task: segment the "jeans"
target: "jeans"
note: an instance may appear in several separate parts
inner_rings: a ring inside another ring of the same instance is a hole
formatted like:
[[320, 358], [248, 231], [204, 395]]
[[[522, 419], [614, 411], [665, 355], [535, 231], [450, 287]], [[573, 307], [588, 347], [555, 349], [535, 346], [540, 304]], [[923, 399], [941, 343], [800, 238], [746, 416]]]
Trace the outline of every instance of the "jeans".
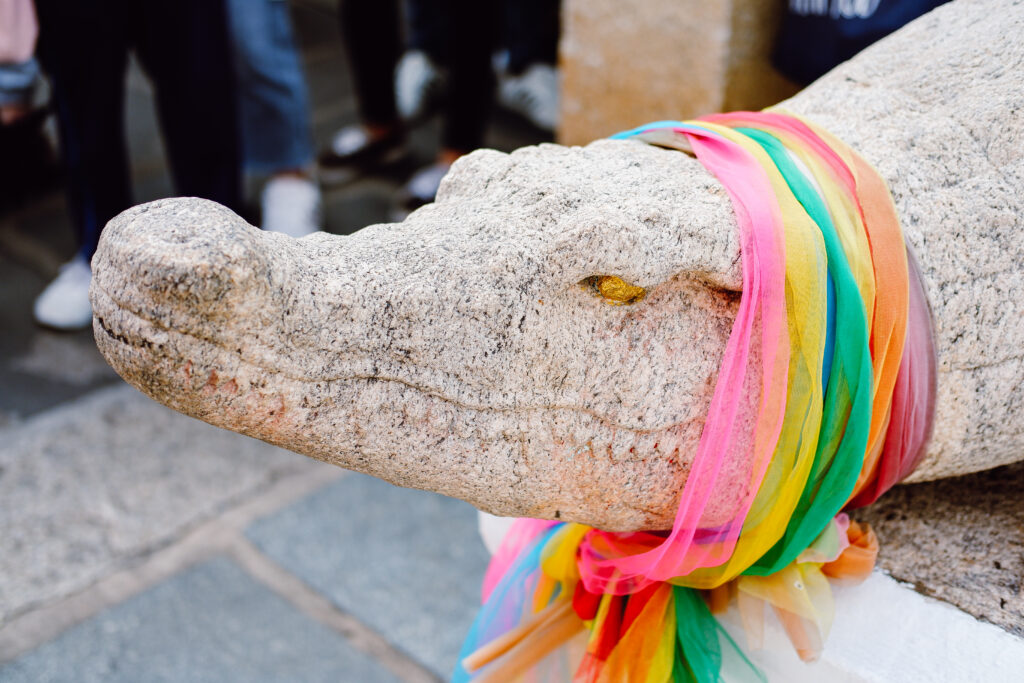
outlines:
[[72, 220], [78, 234], [82, 256], [90, 260], [104, 226], [109, 220], [133, 204], [129, 163], [124, 131], [125, 76], [129, 49], [133, 50], [153, 83], [157, 108], [174, 185], [178, 194], [210, 198], [238, 211], [241, 203], [241, 181], [235, 87], [223, 1], [215, 0], [35, 0], [40, 26], [38, 56], [51, 78]]
[[313, 153], [308, 95], [301, 63], [294, 41], [287, 3], [283, 0], [226, 0], [237, 74], [244, 166], [248, 171], [268, 173], [309, 167], [313, 161]]
[[[494, 76], [491, 67], [491, 53], [494, 43], [494, 11], [490, 3], [477, 0], [447, 0], [432, 2], [425, 0], [408, 0], [406, 6], [409, 23], [409, 48], [424, 51], [437, 63], [449, 70], [448, 92], [442, 113], [442, 146], [459, 151], [469, 151], [481, 147], [493, 97]], [[397, 0], [339, 0], [339, 24], [349, 52], [353, 79], [361, 117], [364, 123], [386, 124], [397, 122], [394, 95], [394, 70], [400, 50]]]
[[36, 86], [38, 82], [39, 66], [35, 59], [30, 59], [24, 62], [0, 64], [0, 105], [30, 104]]

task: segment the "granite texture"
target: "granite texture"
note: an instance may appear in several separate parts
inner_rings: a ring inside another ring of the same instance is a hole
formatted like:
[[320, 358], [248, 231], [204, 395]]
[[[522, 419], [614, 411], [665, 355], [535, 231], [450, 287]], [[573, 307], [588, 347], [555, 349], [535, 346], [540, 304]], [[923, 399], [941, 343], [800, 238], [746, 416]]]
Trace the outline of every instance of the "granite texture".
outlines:
[[897, 579], [911, 583], [917, 591], [953, 604], [971, 615], [999, 626], [1018, 637], [1024, 637], [1024, 508], [1021, 504], [1021, 493], [1024, 489], [1024, 462], [971, 475], [897, 487], [871, 506], [855, 512], [856, 519], [869, 522], [876, 531], [880, 541], [879, 567]]
[[[724, 190], [693, 158], [636, 142], [598, 141], [582, 149], [543, 145], [506, 154], [481, 150], [460, 160], [443, 183], [437, 200], [399, 224], [370, 226], [349, 237], [318, 235], [298, 240], [258, 231], [222, 207], [196, 199], [166, 200], [132, 208], [109, 223], [94, 261], [93, 299], [97, 345], [120, 374], [143, 391], [182, 412], [387, 481], [456, 496], [495, 514], [569, 519], [615, 530], [668, 527], [694, 451], [739, 297], [739, 251], [731, 208]], [[939, 367], [936, 433], [916, 479], [942, 477], [990, 468], [1024, 457], [1020, 417], [1024, 409], [1024, 319], [1018, 294], [1024, 286], [1024, 196], [1024, 5], [1018, 0], [961, 0], [924, 17], [816, 83], [785, 105], [831, 129], [875, 163], [891, 186], [909, 239], [921, 263], [936, 322]], [[647, 296], [632, 305], [610, 306], [590, 283], [606, 274], [647, 289]], [[734, 503], [716, 499], [711, 515], [727, 519]], [[742, 486], [747, 473], [739, 468], [726, 474]]]
[[938, 8], [834, 70], [783, 106], [807, 116], [849, 142], [875, 166], [890, 185], [908, 241], [918, 254], [936, 326], [939, 378], [934, 437], [926, 458], [908, 480], [920, 481], [966, 473], [1024, 459], [1024, 283], [1024, 71], [1024, 3], [1019, 0], [960, 0]]

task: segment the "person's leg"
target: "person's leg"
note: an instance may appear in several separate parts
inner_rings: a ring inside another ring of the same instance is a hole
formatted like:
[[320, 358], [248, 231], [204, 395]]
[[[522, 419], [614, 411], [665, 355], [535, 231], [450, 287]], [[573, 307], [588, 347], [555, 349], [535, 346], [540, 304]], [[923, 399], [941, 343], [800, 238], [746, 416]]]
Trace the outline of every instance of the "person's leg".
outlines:
[[405, 5], [408, 49], [423, 52], [438, 65], [449, 67], [454, 56], [451, 38], [454, 28], [454, 18], [449, 0], [406, 0]]
[[401, 43], [398, 0], [338, 0], [339, 25], [349, 60], [349, 65], [360, 122], [344, 126], [335, 133], [329, 145], [318, 157], [322, 180], [326, 183], [351, 180], [356, 170], [389, 164], [405, 156], [405, 128], [398, 114], [393, 83]]
[[211, 199], [237, 211], [241, 211], [241, 144], [236, 87], [227, 17], [223, 0], [180, 0], [170, 3], [154, 0], [138, 0], [139, 23], [136, 46], [139, 58], [154, 84], [159, 117], [177, 193]]
[[393, 81], [400, 48], [398, 0], [338, 0], [339, 23], [344, 45], [348, 53], [350, 70], [360, 122], [345, 126], [336, 132], [329, 145], [318, 157], [322, 178], [325, 182], [351, 180], [355, 169], [387, 164], [405, 156], [405, 130], [397, 111]]
[[283, 0], [228, 0], [228, 13], [238, 80], [244, 165], [248, 171], [270, 173], [307, 169], [313, 161], [308, 95], [300, 58], [295, 45], [287, 2]]
[[82, 0], [74, 2], [59, 0], [36, 0], [40, 24], [39, 57], [51, 80], [72, 222], [78, 234], [81, 258], [90, 260], [105, 223], [132, 204], [128, 156], [124, 136], [124, 83], [127, 60], [128, 31], [127, 18], [120, 10], [120, 3], [108, 0]]
[[452, 51], [449, 38], [452, 33], [451, 17], [444, 4], [438, 4], [437, 0], [405, 0], [405, 28], [407, 48], [397, 66], [395, 76], [395, 92], [399, 112], [405, 121], [418, 121], [436, 112], [444, 101], [447, 84], [447, 66], [452, 60]]
[[557, 46], [560, 30], [560, 0], [504, 0], [502, 10], [503, 24], [502, 39], [508, 51], [508, 63], [505, 71], [512, 75], [520, 75], [531, 65], [537, 63], [553, 65], [557, 62]]
[[79, 251], [34, 301], [34, 317], [40, 324], [61, 329], [81, 329], [91, 324], [92, 314], [88, 293], [91, 276], [89, 264], [98, 242], [101, 230], [109, 220], [132, 204], [128, 158], [124, 137], [124, 83], [129, 37], [128, 22], [117, 0], [82, 0], [76, 3], [57, 0], [37, 0], [36, 8], [41, 26], [37, 53], [51, 80], [71, 220], [78, 237]]
[[509, 55], [498, 90], [498, 101], [505, 107], [522, 115], [539, 127], [552, 132], [557, 125], [559, 113], [559, 91], [558, 76], [555, 67], [559, 34], [559, 0], [503, 0], [503, 39]]
[[463, 154], [483, 145], [484, 133], [493, 100], [494, 78], [491, 62], [491, 53], [494, 46], [495, 24], [494, 6], [490, 3], [473, 0], [446, 0], [437, 6], [448, 12], [451, 28], [448, 44], [451, 52], [450, 76], [447, 100], [443, 109], [442, 148], [449, 153]]
[[228, 0], [227, 5], [237, 75], [244, 168], [249, 172], [269, 175], [261, 194], [261, 224], [263, 228], [299, 237], [317, 231], [320, 226], [320, 190], [312, 176], [314, 162], [311, 136], [309, 107], [305, 79], [293, 36], [288, 6], [284, 0]]
[[443, 0], [432, 4], [433, 9], [451, 30], [444, 40], [449, 52], [447, 96], [442, 109], [442, 127], [441, 148], [434, 164], [420, 170], [412, 176], [404, 188], [402, 202], [407, 210], [411, 210], [434, 199], [441, 180], [455, 160], [460, 156], [482, 146], [494, 92], [494, 77], [491, 61], [496, 25], [494, 9], [491, 3], [468, 0]]
[[339, 24], [349, 59], [352, 79], [361, 121], [369, 127], [390, 127], [398, 124], [393, 85], [395, 67], [400, 53], [399, 16], [397, 0], [340, 0], [338, 6]]

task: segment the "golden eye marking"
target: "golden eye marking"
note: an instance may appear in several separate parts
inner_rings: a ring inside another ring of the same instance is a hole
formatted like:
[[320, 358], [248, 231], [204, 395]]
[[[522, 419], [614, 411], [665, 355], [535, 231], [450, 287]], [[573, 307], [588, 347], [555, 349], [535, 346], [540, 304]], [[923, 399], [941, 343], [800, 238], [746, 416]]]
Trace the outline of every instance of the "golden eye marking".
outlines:
[[581, 281], [580, 285], [592, 290], [597, 295], [601, 296], [606, 303], [613, 305], [628, 305], [640, 301], [646, 294], [646, 289], [628, 283], [616, 276], [592, 276]]

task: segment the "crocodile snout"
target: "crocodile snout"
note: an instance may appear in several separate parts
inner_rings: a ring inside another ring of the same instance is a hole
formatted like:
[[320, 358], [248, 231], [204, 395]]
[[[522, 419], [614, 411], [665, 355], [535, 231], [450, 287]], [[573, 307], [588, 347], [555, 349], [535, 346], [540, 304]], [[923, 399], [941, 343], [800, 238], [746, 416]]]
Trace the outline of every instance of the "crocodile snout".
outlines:
[[245, 299], [267, 285], [266, 251], [261, 243], [263, 235], [227, 209], [213, 202], [191, 200], [169, 199], [134, 207], [115, 218], [103, 232], [100, 247], [93, 262], [94, 282], [93, 300], [97, 299], [96, 289], [100, 290], [120, 306], [160, 326], [208, 335], [207, 327], [226, 323], [240, 314]]

